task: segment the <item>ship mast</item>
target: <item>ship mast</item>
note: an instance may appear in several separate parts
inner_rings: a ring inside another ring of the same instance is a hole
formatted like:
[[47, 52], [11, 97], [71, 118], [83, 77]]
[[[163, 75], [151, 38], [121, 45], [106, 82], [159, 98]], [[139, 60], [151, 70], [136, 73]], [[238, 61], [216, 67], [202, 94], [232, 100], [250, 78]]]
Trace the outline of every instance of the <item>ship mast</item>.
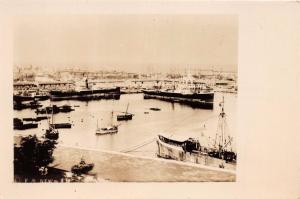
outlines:
[[[219, 152], [223, 152], [225, 148], [225, 146], [229, 143], [226, 143], [225, 126], [226, 128], [226, 115], [224, 111], [224, 95], [220, 103], [221, 111], [219, 115], [218, 132], [217, 130], [215, 141], [215, 146]], [[216, 144], [218, 144], [218, 147], [216, 147]]]
[[129, 104], [128, 102], [125, 114], [126, 115], [128, 110]]

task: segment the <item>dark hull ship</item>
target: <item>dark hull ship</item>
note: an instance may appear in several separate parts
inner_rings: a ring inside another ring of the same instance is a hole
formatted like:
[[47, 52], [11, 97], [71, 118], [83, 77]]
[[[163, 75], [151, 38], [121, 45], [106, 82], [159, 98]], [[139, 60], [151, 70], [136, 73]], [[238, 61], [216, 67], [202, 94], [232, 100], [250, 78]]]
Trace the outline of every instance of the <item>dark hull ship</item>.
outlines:
[[195, 93], [187, 94], [176, 92], [171, 91], [153, 90], [143, 90], [144, 95], [144, 99], [156, 99], [173, 102], [176, 102], [189, 105], [196, 108], [209, 109], [213, 109], [214, 94], [213, 92], [207, 93]]
[[126, 111], [124, 113], [120, 114], [117, 115], [117, 120], [119, 121], [126, 120], [124, 121], [131, 120], [132, 120], [133, 114], [129, 113], [128, 112], [129, 102], [126, 109]]
[[36, 100], [43, 101], [49, 99], [49, 96], [47, 95], [39, 95], [31, 96], [17, 95], [13, 95], [13, 100], [16, 101], [21, 101], [19, 102], [25, 101], [29, 101]]
[[206, 84], [198, 82], [197, 82], [193, 79], [191, 75], [188, 75], [187, 77], [181, 80], [178, 84], [173, 83], [175, 84], [170, 88], [162, 90], [161, 87], [156, 86], [156, 89], [150, 90], [143, 90], [144, 98], [145, 99], [157, 99], [172, 102], [176, 102], [184, 104], [191, 106], [195, 108], [209, 109], [213, 109], [214, 99], [214, 93], [211, 88], [209, 88]]
[[17, 130], [24, 130], [29, 129], [36, 128], [38, 127], [38, 123], [32, 123], [34, 122], [28, 123], [24, 123], [21, 119], [17, 118], [14, 118], [13, 122], [14, 126], [14, 129]]
[[23, 118], [23, 121], [40, 122], [38, 121], [44, 120], [49, 118], [46, 116], [38, 116], [40, 117], [30, 118]]
[[69, 105], [65, 105], [61, 106], [53, 105], [54, 106], [49, 106], [44, 108], [38, 109], [35, 111], [37, 114], [46, 114], [52, 112], [50, 113], [56, 114], [62, 112], [62, 113], [66, 113], [76, 110], [74, 109], [70, 106]]
[[67, 128], [71, 128], [72, 126], [72, 124], [70, 123], [53, 123], [55, 124], [50, 124], [51, 127], [56, 129]]
[[25, 103], [20, 101], [14, 101], [14, 105], [13, 103], [14, 107], [13, 105], [14, 110], [32, 109], [36, 109], [40, 107], [42, 107], [42, 106], [38, 101], [34, 100], [33, 101]]
[[48, 126], [50, 127], [46, 130], [45, 137], [45, 138], [53, 140], [57, 140], [59, 138], [59, 134], [58, 130], [57, 130], [51, 126]]
[[60, 90], [54, 91], [56, 90], [50, 91], [50, 98], [52, 101], [67, 100], [79, 100], [86, 101], [90, 100], [107, 99], [120, 99], [120, 87], [110, 88], [94, 89], [90, 89], [89, 86], [87, 78], [86, 80], [86, 84], [85, 89], [77, 91], [75, 90], [62, 91]]
[[118, 121], [127, 120], [132, 120], [133, 114], [127, 113], [128, 114], [117, 115], [117, 119]]

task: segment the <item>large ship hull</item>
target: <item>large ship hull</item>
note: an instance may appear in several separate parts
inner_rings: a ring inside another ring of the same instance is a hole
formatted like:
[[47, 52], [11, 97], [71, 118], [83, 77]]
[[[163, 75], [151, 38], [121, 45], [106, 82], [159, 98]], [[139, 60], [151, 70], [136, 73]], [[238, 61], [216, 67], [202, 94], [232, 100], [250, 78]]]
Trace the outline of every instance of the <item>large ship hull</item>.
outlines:
[[166, 143], [158, 139], [157, 142], [158, 149], [157, 154], [158, 157], [162, 158], [175, 160], [190, 163], [200, 164], [202, 165], [214, 167], [221, 168], [234, 171], [236, 170], [236, 164], [234, 163], [230, 163], [224, 160], [212, 157], [211, 157], [207, 154], [203, 153], [189, 152], [183, 150], [182, 147], [175, 146], [171, 144]]
[[90, 100], [107, 99], [120, 99], [120, 89], [118, 86], [117, 88], [113, 88], [101, 89], [93, 90], [73, 91], [51, 91], [50, 94], [50, 98], [52, 101], [67, 100], [79, 100], [86, 101]]
[[13, 100], [19, 102], [26, 101], [39, 100], [41, 101], [49, 99], [49, 96], [45, 95], [28, 96], [17, 95], [13, 95]]
[[171, 92], [163, 91], [159, 91], [145, 90], [143, 91], [144, 95], [144, 99], [156, 99], [173, 102], [176, 102], [189, 105], [196, 108], [211, 109], [213, 109], [214, 94], [213, 92], [205, 93], [199, 93], [187, 94]]

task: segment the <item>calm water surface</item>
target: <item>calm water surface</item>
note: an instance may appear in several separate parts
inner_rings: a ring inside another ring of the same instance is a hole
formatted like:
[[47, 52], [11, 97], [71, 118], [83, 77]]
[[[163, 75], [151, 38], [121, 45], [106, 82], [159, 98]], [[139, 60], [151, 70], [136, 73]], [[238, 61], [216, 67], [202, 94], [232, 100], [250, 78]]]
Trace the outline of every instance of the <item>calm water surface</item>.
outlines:
[[[54, 122], [58, 123], [69, 122], [73, 124], [72, 129], [59, 129], [60, 134], [59, 143], [65, 145], [78, 146], [83, 147], [116, 151], [128, 151], [133, 154], [154, 157], [156, 150], [156, 144], [153, 140], [160, 133], [166, 133], [179, 136], [187, 136], [199, 138], [201, 143], [207, 144], [212, 142], [212, 138], [214, 138], [217, 130], [218, 122], [218, 116], [220, 109], [219, 105], [224, 95], [225, 99], [225, 111], [227, 115], [227, 124], [226, 133], [235, 139], [236, 132], [236, 110], [237, 94], [225, 94], [215, 93], [215, 101], [214, 110], [210, 110], [194, 109], [188, 106], [151, 99], [143, 100], [143, 94], [135, 94], [121, 95], [120, 100], [105, 100], [84, 102], [78, 101], [67, 101], [51, 102], [52, 104], [61, 105], [67, 104], [72, 106], [79, 105], [79, 107], [75, 107], [75, 111], [68, 113], [60, 113], [54, 115]], [[99, 127], [104, 127], [111, 124], [111, 112], [114, 111], [113, 124], [120, 124], [118, 133], [111, 135], [96, 135], [95, 132], [98, 118]], [[48, 125], [47, 120], [44, 120], [39, 123], [39, 128], [22, 131], [14, 130], [15, 134], [21, 135], [37, 134], [39, 137], [43, 135]], [[134, 114], [133, 119], [128, 121], [116, 121], [116, 114], [125, 111], [129, 102], [129, 112]], [[14, 111], [14, 116], [19, 118], [30, 117], [36, 117], [34, 110]], [[152, 107], [156, 107], [161, 108], [161, 111], [152, 111], [148, 109]], [[50, 106], [50, 101], [45, 101], [41, 103], [46, 106]], [[235, 140], [233, 142], [233, 150], [235, 150]], [[150, 112], [146, 115], [144, 112]]]

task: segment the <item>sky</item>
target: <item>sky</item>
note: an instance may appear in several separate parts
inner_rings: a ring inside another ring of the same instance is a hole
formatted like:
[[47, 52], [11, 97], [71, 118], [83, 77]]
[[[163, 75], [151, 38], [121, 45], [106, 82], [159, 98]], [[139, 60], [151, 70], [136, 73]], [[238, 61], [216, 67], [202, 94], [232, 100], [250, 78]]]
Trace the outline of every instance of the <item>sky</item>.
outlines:
[[44, 67], [75, 67], [95, 69], [110, 69], [134, 72], [167, 71], [183, 69], [211, 69], [227, 71], [237, 71], [238, 53], [238, 17], [233, 15], [131, 15], [111, 14], [113, 15], [42, 15], [20, 16], [15, 18], [14, 23], [14, 66], [26, 66], [30, 65]]

